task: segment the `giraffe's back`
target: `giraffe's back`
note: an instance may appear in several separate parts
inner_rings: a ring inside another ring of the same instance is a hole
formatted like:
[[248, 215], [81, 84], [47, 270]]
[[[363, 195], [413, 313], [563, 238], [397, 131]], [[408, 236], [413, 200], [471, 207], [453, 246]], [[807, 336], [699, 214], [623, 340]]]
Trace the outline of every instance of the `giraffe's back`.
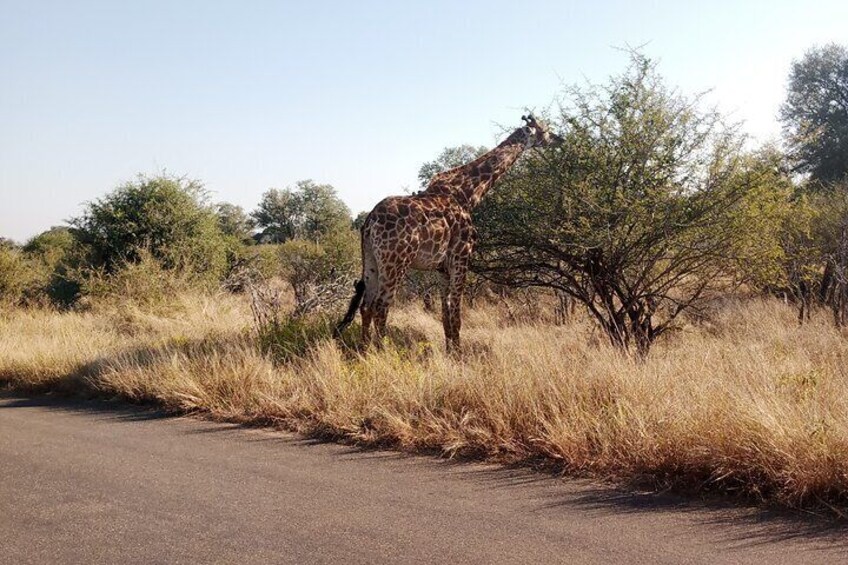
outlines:
[[395, 265], [424, 270], [437, 270], [441, 268], [450, 250], [459, 225], [471, 220], [467, 213], [449, 196], [421, 194], [423, 195], [389, 197], [380, 202], [369, 215], [363, 228], [363, 243], [368, 246], [382, 268], [391, 268]]

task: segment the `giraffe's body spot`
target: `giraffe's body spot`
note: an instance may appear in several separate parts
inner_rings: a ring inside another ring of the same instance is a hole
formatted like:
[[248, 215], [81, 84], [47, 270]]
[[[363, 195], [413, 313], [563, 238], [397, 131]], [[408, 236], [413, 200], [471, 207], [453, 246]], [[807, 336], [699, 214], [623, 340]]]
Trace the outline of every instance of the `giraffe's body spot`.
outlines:
[[380, 263], [396, 265], [422, 270], [438, 270], [445, 261], [451, 248], [451, 242], [458, 226], [470, 221], [470, 216], [450, 196], [422, 194], [418, 195], [387, 198], [377, 205], [363, 228], [363, 236], [375, 250], [380, 259]]

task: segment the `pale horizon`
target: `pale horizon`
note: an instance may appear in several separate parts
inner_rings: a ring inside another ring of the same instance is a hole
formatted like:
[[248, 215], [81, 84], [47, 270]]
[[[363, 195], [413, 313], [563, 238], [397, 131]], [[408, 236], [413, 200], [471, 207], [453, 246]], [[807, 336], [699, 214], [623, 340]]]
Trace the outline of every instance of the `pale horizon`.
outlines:
[[203, 180], [214, 201], [233, 202], [251, 211], [268, 188], [283, 188], [305, 178], [333, 185], [355, 215], [383, 198], [416, 187], [418, 167], [447, 147], [461, 144], [494, 145], [505, 127], [517, 126], [524, 107], [545, 110], [568, 83], [601, 82], [625, 69], [628, 56], [621, 47], [642, 46], [642, 53], [656, 60], [667, 83], [689, 96], [710, 89], [706, 102], [717, 105], [730, 119], [744, 121], [743, 130], [758, 143], [780, 139], [779, 112], [791, 63], [816, 44], [847, 43], [848, 4], [828, 0], [801, 7], [793, 2], [715, 2], [704, 8], [674, 2], [631, 3], [607, 1], [566, 6], [556, 2], [485, 2], [408, 4], [320, 2], [305, 6], [271, 2], [149, 3], [127, 6], [104, 2], [0, 2], [0, 64], [5, 84], [0, 90], [0, 235], [20, 242], [81, 212], [83, 203], [98, 198], [139, 173], [154, 174], [162, 170]]

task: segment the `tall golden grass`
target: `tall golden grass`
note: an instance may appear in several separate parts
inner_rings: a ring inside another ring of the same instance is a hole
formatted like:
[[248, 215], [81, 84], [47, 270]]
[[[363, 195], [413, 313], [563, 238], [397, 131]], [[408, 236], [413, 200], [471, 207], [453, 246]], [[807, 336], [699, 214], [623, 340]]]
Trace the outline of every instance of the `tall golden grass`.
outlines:
[[848, 340], [823, 317], [799, 327], [791, 310], [777, 301], [733, 301], [721, 306], [711, 321], [690, 325], [658, 344], [646, 360], [627, 357], [609, 346], [586, 320], [576, 319], [564, 326], [512, 322], [496, 307], [483, 307], [466, 312], [464, 354], [458, 358], [443, 353], [441, 325], [435, 316], [410, 305], [393, 314], [394, 344], [364, 355], [345, 350], [330, 340], [319, 340], [304, 354], [279, 362], [262, 352], [250, 330], [250, 309], [237, 296], [184, 296], [175, 310], [154, 315], [134, 308], [106, 308], [87, 313], [10, 310], [0, 315], [0, 380], [19, 390], [79, 390], [136, 401], [152, 401], [170, 410], [204, 413], [216, 419], [274, 425], [306, 433], [413, 451], [431, 451], [548, 466], [568, 473], [697, 490], [729, 492], [796, 507], [823, 505], [839, 512], [848, 505]]

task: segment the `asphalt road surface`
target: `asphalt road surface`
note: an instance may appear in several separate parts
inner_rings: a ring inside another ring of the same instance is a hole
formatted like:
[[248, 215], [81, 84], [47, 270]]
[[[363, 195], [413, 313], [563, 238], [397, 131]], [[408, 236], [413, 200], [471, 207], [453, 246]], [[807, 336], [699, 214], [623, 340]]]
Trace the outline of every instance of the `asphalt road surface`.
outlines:
[[158, 412], [107, 403], [0, 396], [0, 563], [503, 563], [848, 563], [848, 529], [822, 520], [688, 500], [667, 495], [629, 494], [583, 481], [566, 480], [488, 465], [468, 464], [307, 441], [291, 435], [183, 418], [165, 418]]

